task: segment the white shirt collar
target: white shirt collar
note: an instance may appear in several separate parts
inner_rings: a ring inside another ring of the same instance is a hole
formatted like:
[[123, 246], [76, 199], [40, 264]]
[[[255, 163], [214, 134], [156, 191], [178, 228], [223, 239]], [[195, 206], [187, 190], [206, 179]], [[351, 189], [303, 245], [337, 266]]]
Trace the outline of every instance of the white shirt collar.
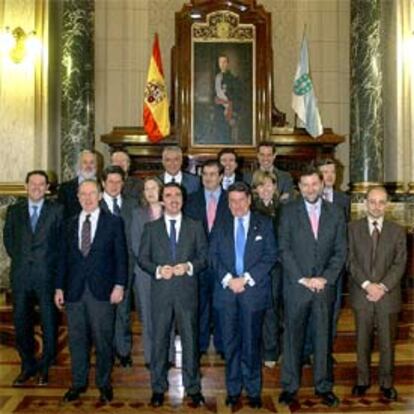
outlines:
[[183, 175], [181, 170], [174, 176], [170, 175], [167, 171], [165, 171], [164, 180], [165, 183], [167, 183], [171, 182], [174, 177], [175, 182], [179, 184], [181, 184]]
[[[103, 194], [103, 198], [107, 205], [112, 214], [113, 212], [113, 199], [116, 198], [111, 196], [105, 192]], [[120, 193], [117, 197], [116, 197], [119, 208], [123, 207], [122, 206], [122, 197]]]

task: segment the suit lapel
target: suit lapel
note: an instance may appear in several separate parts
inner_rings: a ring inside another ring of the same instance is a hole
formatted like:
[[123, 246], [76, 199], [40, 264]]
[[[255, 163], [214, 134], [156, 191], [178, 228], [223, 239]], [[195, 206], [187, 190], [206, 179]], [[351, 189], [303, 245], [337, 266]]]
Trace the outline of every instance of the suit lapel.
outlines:
[[315, 239], [312, 228], [308, 213], [306, 208], [305, 201], [302, 199], [298, 206], [299, 225], [303, 228], [307, 230], [308, 231], [306, 231], [309, 237], [309, 239], [315, 242]]
[[326, 232], [329, 225], [329, 212], [327, 204], [326, 205], [327, 201], [322, 200], [321, 209], [319, 220], [318, 231], [318, 242], [320, 242], [323, 238]]
[[48, 211], [50, 207], [48, 202], [45, 200], [41, 209], [40, 213], [35, 229], [35, 233], [38, 233], [42, 228], [43, 227], [48, 214]]

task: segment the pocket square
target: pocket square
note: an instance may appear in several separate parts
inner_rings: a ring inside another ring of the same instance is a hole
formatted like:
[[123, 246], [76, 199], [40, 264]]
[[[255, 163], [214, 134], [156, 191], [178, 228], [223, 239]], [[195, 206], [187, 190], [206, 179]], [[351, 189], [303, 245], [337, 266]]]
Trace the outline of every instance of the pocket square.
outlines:
[[255, 241], [259, 241], [263, 239], [264, 238], [260, 235], [259, 235], [255, 237]]

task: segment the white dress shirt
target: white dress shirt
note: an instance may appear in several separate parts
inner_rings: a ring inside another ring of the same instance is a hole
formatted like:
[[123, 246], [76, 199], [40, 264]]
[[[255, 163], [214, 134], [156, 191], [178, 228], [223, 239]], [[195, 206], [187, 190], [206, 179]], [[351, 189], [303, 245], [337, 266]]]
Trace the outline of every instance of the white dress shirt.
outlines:
[[78, 239], [79, 241], [78, 246], [80, 250], [81, 248], [82, 236], [82, 230], [83, 224], [86, 219], [86, 217], [88, 214], [90, 215], [91, 229], [91, 244], [92, 244], [96, 233], [97, 225], [100, 213], [100, 209], [98, 206], [93, 212], [89, 213], [85, 212], [83, 209], [81, 213], [80, 214], [79, 218], [78, 233]]
[[[171, 224], [170, 220], [175, 220], [176, 241], [178, 244], [181, 227], [182, 221], [182, 213], [176, 216], [172, 216], [167, 214], [164, 211], [164, 220], [168, 237], [170, 238], [171, 230]], [[187, 271], [188, 276], [193, 276], [193, 266], [191, 262], [187, 262], [187, 263], [189, 267], [188, 272]], [[163, 278], [160, 272], [162, 266], [157, 266], [156, 273], [156, 279], [161, 279]]]
[[180, 171], [174, 176], [170, 175], [169, 173], [165, 171], [164, 176], [164, 184], [168, 184], [168, 183], [172, 182], [172, 181], [174, 177], [175, 183], [176, 183], [181, 185], [182, 183], [183, 175], [181, 171]]
[[103, 194], [103, 198], [108, 207], [108, 208], [113, 215], [113, 201], [115, 197], [117, 199], [117, 203], [120, 209], [122, 208], [122, 202], [123, 202], [121, 194], [120, 194], [116, 197], [111, 196], [105, 192]]

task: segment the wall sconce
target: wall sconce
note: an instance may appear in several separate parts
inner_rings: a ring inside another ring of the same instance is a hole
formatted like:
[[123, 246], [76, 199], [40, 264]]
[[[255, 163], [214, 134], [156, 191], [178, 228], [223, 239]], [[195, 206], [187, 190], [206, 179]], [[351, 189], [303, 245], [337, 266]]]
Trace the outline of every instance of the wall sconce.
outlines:
[[11, 31], [10, 27], [5, 27], [5, 29], [0, 32], [0, 49], [3, 55], [8, 57], [16, 64], [20, 63], [27, 57], [35, 57], [41, 49], [41, 45], [40, 41], [37, 37], [35, 31], [31, 31], [27, 33], [20, 27], [17, 27]]

